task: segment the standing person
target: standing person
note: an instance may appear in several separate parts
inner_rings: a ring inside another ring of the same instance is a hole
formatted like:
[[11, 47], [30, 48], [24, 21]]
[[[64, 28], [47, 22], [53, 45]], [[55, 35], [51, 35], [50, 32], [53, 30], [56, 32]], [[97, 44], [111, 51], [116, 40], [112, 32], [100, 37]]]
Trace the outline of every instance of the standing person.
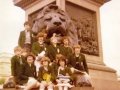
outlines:
[[24, 63], [21, 67], [19, 77], [19, 84], [21, 85], [25, 85], [25, 89], [23, 90], [30, 90], [30, 89], [38, 87], [39, 84], [36, 79], [36, 68], [34, 64], [35, 56], [31, 53], [29, 53], [26, 57], [26, 61], [27, 59], [26, 63]]
[[11, 58], [11, 72], [13, 77], [14, 77], [16, 85], [17, 84], [19, 84], [19, 80], [18, 77], [19, 79], [20, 70], [21, 66], [25, 63], [25, 58], [21, 55], [22, 51], [22, 48], [18, 46], [17, 45], [14, 49], [14, 51], [15, 55]]
[[33, 42], [33, 36], [30, 25], [28, 21], [27, 20], [24, 24], [24, 26], [25, 30], [20, 32], [19, 40], [18, 41], [18, 45], [23, 48], [27, 48], [30, 52], [31, 50], [31, 46]]
[[40, 82], [40, 86], [39, 90], [45, 90], [46, 86], [48, 89], [49, 90], [53, 90], [53, 83], [52, 83], [54, 80], [54, 74], [52, 68], [49, 66], [50, 60], [48, 57], [44, 57], [41, 59], [41, 63], [42, 65], [39, 70], [38, 77], [38, 81]]
[[79, 86], [91, 86], [91, 83], [90, 78], [88, 74], [89, 73], [88, 70], [87, 63], [84, 55], [80, 52], [81, 48], [81, 46], [79, 45], [75, 45], [74, 47], [74, 51], [73, 55], [70, 56], [68, 66], [70, 66], [72, 71], [75, 72], [81, 72], [81, 76], [77, 78], [75, 79], [77, 79], [76, 84]]
[[69, 42], [69, 40], [67, 36], [66, 36], [64, 37], [63, 37], [62, 41], [63, 45], [60, 46], [60, 53], [66, 57], [67, 62], [68, 64], [68, 60], [70, 56], [73, 52], [72, 47], [70, 47]]
[[54, 59], [55, 61], [56, 54], [59, 54], [60, 50], [59, 48], [60, 48], [58, 44], [58, 41], [55, 35], [57, 34], [54, 33], [52, 37], [50, 39], [51, 44], [48, 46], [48, 53], [47, 54], [51, 61], [52, 63]]
[[[68, 90], [68, 88], [74, 87], [70, 84], [70, 82], [72, 79], [72, 73], [70, 68], [66, 66], [66, 59], [62, 54], [58, 61], [59, 67], [58, 66], [57, 76], [57, 80], [58, 84], [57, 85], [59, 88], [59, 90]], [[65, 89], [63, 89], [63, 88], [64, 88]]]

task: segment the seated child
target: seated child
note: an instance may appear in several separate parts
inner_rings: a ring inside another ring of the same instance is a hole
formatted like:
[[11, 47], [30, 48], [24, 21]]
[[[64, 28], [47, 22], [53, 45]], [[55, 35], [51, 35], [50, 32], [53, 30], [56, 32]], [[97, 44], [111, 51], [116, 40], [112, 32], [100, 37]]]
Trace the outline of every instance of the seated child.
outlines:
[[14, 51], [15, 55], [11, 58], [11, 72], [16, 84], [19, 84], [19, 80], [18, 79], [20, 71], [21, 66], [25, 63], [25, 59], [22, 55], [22, 48], [18, 46], [17, 45], [14, 49]]
[[42, 57], [41, 61], [41, 65], [42, 65], [39, 70], [38, 77], [38, 81], [40, 82], [40, 86], [39, 90], [45, 90], [46, 86], [48, 89], [49, 90], [53, 90], [53, 83], [52, 83], [54, 80], [54, 76], [53, 71], [49, 65], [50, 61], [51, 60], [47, 57]]
[[27, 62], [21, 66], [19, 77], [19, 84], [24, 85], [25, 85], [25, 89], [23, 90], [30, 90], [30, 89], [38, 87], [39, 83], [38, 82], [35, 78], [36, 78], [36, 68], [34, 64], [35, 57], [34, 56], [32, 53], [30, 53], [26, 56]]
[[64, 56], [62, 55], [60, 59], [58, 60], [59, 68], [58, 66], [57, 76], [57, 80], [55, 80], [59, 83], [57, 85], [59, 88], [59, 90], [63, 90], [62, 88], [64, 88], [64, 90], [67, 90], [69, 90], [67, 89], [72, 87], [74, 86], [70, 84], [70, 82], [72, 79], [72, 73], [70, 69], [70, 67], [69, 69], [66, 65], [66, 60]]
[[[19, 75], [21, 66], [25, 63], [25, 59], [23, 55], [22, 57], [22, 48], [20, 46], [16, 46], [14, 49], [14, 54], [15, 54], [11, 59], [11, 73], [12, 75], [6, 79], [6, 80], [3, 86], [5, 88], [9, 88], [7, 87], [11, 88], [9, 87], [15, 87], [15, 85], [19, 84]], [[13, 85], [10, 85], [11, 84]]]

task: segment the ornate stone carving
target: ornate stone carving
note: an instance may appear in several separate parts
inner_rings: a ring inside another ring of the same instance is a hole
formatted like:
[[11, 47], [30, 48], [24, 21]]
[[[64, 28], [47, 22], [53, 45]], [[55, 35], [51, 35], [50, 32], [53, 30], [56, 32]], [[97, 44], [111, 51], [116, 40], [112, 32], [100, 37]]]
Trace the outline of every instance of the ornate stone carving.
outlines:
[[87, 54], [94, 55], [99, 55], [98, 44], [97, 28], [96, 23], [96, 17], [95, 19], [96, 15], [95, 12], [91, 11], [86, 9], [73, 4], [67, 2], [67, 4], [66, 9], [69, 14], [71, 17], [76, 27], [78, 36], [78, 41], [80, 45], [81, 43], [82, 48], [82, 52]]
[[75, 26], [72, 21], [67, 14], [67, 13], [62, 10], [57, 6], [52, 4], [53, 5], [49, 5], [45, 7], [40, 11], [35, 20], [35, 22], [33, 26], [32, 30], [34, 33], [45, 32], [47, 33], [47, 38], [49, 38], [54, 34], [52, 33], [56, 33], [56, 34], [61, 37], [64, 36], [68, 36], [70, 43], [71, 47], [72, 46], [76, 44], [78, 44], [77, 30], [76, 30]]
[[[86, 9], [73, 4], [67, 2], [66, 5], [66, 10], [71, 18], [76, 28], [75, 30], [77, 30], [78, 39], [78, 43], [82, 45], [82, 50], [80, 50], [84, 53], [92, 55], [99, 55], [98, 42], [97, 30], [96, 21], [96, 13], [92, 11]], [[38, 15], [42, 9], [38, 11], [37, 11], [30, 15], [29, 14], [29, 19], [32, 25], [33, 25]], [[76, 13], [77, 11], [77, 15]]]

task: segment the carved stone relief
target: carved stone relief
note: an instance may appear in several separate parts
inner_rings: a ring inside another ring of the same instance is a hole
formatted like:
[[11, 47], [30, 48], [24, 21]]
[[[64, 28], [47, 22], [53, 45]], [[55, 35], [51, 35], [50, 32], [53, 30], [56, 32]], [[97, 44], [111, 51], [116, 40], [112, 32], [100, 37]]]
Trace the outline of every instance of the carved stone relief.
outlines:
[[[93, 55], [94, 55], [98, 56], [99, 54], [98, 38], [97, 32], [97, 28], [96, 13], [87, 9], [84, 8], [76, 5], [69, 2], [66, 2], [66, 11], [73, 21], [73, 22], [75, 25], [77, 30], [78, 36], [78, 43], [82, 46], [82, 50], [81, 51], [86, 54]], [[34, 21], [38, 15], [38, 13], [42, 10], [39, 10], [35, 12], [30, 15], [29, 16], [29, 20], [33, 26], [34, 22]]]
[[81, 51], [84, 53], [92, 55], [97, 55], [97, 56], [99, 55], [98, 42], [97, 28], [96, 21], [96, 13], [92, 11], [86, 9], [82, 7], [72, 4], [68, 2], [66, 4], [66, 10], [71, 17], [76, 27], [78, 34], [78, 41], [80, 45], [81, 43], [82, 49]]

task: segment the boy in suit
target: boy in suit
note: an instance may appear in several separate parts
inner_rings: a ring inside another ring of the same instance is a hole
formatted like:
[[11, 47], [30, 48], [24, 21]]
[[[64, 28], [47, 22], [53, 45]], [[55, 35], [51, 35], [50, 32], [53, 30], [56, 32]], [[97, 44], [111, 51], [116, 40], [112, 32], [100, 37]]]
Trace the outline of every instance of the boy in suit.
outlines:
[[33, 42], [33, 36], [30, 25], [28, 21], [27, 20], [24, 24], [24, 26], [25, 30], [20, 32], [19, 40], [18, 41], [18, 45], [23, 48], [27, 48], [30, 52], [31, 48], [31, 46]]
[[87, 63], [85, 57], [85, 55], [80, 52], [81, 48], [81, 46], [79, 45], [75, 45], [74, 48], [74, 53], [70, 56], [68, 66], [70, 66], [73, 73], [77, 72], [81, 73], [81, 75], [77, 75], [76, 80], [76, 85], [79, 86], [91, 86], [91, 82], [90, 77], [88, 74], [89, 73], [88, 70]]
[[62, 38], [62, 45], [60, 47], [60, 53], [66, 57], [67, 62], [68, 64], [68, 60], [70, 56], [73, 52], [72, 47], [70, 47], [69, 42], [69, 40], [67, 36], [66, 36]]
[[11, 69], [12, 77], [14, 77], [16, 85], [17, 84], [19, 84], [19, 78], [18, 80], [21, 66], [25, 63], [25, 58], [21, 55], [22, 51], [21, 47], [17, 46], [14, 48], [14, 52], [15, 54], [11, 59]]
[[48, 46], [48, 53], [47, 54], [51, 61], [52, 63], [54, 59], [55, 61], [56, 54], [59, 54], [60, 52], [60, 45], [59, 47], [58, 42], [55, 32], [52, 37], [50, 39], [51, 44]]

